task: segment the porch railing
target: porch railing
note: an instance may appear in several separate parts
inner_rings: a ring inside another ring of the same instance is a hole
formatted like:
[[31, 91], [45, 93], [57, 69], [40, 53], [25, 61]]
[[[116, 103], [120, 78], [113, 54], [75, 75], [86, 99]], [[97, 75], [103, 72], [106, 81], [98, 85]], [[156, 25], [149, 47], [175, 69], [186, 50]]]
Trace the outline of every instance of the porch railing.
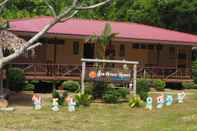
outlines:
[[192, 79], [192, 72], [190, 68], [184, 68], [168, 67], [145, 67], [138, 72], [138, 77], [143, 78], [164, 79]]
[[53, 64], [37, 63], [12, 63], [11, 66], [20, 68], [24, 70], [25, 74], [25, 75], [34, 76], [38, 75], [39, 76], [80, 76], [81, 72], [81, 67], [80, 65], [68, 64]]
[[[38, 63], [14, 63], [10, 64], [14, 67], [16, 67], [20, 68], [24, 70], [26, 76], [52, 76], [50, 77], [59, 76], [75, 76], [80, 77], [81, 75], [81, 65], [67, 64], [56, 64]], [[142, 78], [161, 79], [191, 79], [192, 77], [192, 73], [191, 69], [187, 68], [166, 67], [158, 67], [152, 66], [154, 67], [146, 67], [138, 69], [137, 75], [138, 73], [138, 78]], [[131, 71], [132, 73], [132, 69], [131, 67]]]

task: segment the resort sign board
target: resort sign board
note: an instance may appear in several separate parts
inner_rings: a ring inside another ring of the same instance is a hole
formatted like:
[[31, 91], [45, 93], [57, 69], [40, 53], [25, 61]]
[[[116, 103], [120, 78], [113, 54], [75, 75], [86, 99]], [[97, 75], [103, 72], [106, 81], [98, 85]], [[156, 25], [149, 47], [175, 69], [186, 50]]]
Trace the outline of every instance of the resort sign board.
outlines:
[[85, 79], [87, 80], [96, 81], [113, 82], [130, 82], [131, 78], [131, 73], [127, 71], [121, 70], [112, 70], [108, 69], [102, 70], [104, 69], [98, 69], [90, 67], [89, 68], [88, 67], [86, 71], [86, 75]]

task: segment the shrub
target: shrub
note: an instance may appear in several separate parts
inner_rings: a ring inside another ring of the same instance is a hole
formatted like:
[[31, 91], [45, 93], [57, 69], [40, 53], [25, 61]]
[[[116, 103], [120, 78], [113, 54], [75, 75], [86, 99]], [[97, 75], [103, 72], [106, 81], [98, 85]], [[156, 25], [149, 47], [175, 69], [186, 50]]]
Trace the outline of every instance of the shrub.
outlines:
[[26, 91], [32, 91], [36, 88], [35, 87], [33, 84], [29, 83], [28, 83], [24, 86], [23, 90]]
[[25, 84], [25, 80], [24, 71], [18, 68], [10, 68], [9, 70], [8, 68], [7, 77], [7, 78], [9, 85], [8, 84], [9, 89], [17, 92], [22, 90], [24, 88]]
[[75, 97], [76, 103], [79, 108], [80, 105], [85, 106], [89, 106], [91, 102], [91, 97], [92, 99], [91, 95], [85, 94], [77, 94]]
[[152, 84], [153, 88], [154, 88], [158, 91], [164, 91], [166, 85], [165, 81], [159, 80], [153, 80]]
[[148, 96], [148, 92], [150, 91], [149, 85], [150, 87], [150, 81], [145, 79], [139, 79], [141, 80], [137, 80], [137, 93], [142, 100], [145, 101]]
[[139, 107], [143, 106], [143, 102], [139, 96], [133, 96], [129, 101], [129, 105], [131, 108], [138, 107]]
[[196, 84], [193, 82], [183, 82], [182, 84], [183, 88], [188, 89], [197, 89], [197, 84]]
[[98, 82], [94, 85], [93, 94], [93, 98], [102, 98], [102, 97], [104, 93], [107, 88], [106, 84], [103, 82]]
[[126, 98], [129, 93], [129, 90], [127, 88], [121, 87], [123, 88], [118, 88], [117, 90], [121, 98]]
[[107, 103], [117, 103], [120, 97], [120, 93], [115, 89], [111, 88], [112, 89], [108, 89], [107, 92], [106, 90], [103, 96], [103, 100]]
[[79, 91], [80, 87], [80, 85], [78, 81], [75, 81], [70, 80], [63, 82], [64, 89], [71, 92], [75, 92]]
[[194, 62], [193, 60], [192, 67], [192, 77], [194, 81], [194, 83], [196, 83], [197, 85], [197, 60], [195, 60]]
[[52, 93], [52, 97], [54, 98], [58, 98], [59, 100], [60, 96], [59, 92], [56, 92], [58, 91], [54, 89]]
[[68, 94], [65, 90], [61, 96], [60, 93], [56, 90], [54, 89], [52, 93], [52, 97], [54, 98], [58, 98], [58, 104], [60, 105], [64, 105], [64, 101], [65, 99], [68, 95]]
[[93, 83], [87, 82], [85, 84], [85, 94], [93, 95], [94, 85]]

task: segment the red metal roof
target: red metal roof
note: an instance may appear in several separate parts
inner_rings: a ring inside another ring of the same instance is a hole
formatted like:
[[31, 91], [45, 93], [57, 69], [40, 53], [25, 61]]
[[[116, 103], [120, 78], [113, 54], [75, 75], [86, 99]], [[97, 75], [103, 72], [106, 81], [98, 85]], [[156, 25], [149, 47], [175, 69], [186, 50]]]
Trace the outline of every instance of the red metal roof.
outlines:
[[[169, 30], [151, 26], [141, 24], [124, 22], [117, 22], [98, 20], [76, 19], [70, 19], [70, 20], [60, 23], [56, 24], [53, 28], [48, 31], [48, 33], [53, 33], [67, 35], [77, 35], [88, 36], [94, 34], [94, 33], [98, 35], [102, 32], [106, 23], [110, 23], [112, 25], [112, 29], [114, 33], [118, 33], [118, 38], [134, 39], [141, 40], [150, 40], [161, 41], [176, 42], [177, 45], [180, 41], [180, 44], [197, 44], [197, 36], [195, 35]], [[45, 17], [38, 17], [27, 19], [23, 19], [10, 21], [10, 30], [12, 31], [33, 32], [37, 32], [39, 31], [47, 24], [53, 19], [53, 17], [49, 17], [43, 16]]]

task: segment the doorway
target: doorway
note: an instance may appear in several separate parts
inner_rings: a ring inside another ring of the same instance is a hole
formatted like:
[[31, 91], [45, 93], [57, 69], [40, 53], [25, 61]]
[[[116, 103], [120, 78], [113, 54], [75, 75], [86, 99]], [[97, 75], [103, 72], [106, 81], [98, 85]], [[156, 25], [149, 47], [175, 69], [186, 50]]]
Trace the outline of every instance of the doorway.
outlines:
[[95, 54], [94, 55], [95, 45], [91, 43], [87, 43], [85, 44], [84, 45], [83, 54], [83, 58], [92, 59], [93, 59]]

